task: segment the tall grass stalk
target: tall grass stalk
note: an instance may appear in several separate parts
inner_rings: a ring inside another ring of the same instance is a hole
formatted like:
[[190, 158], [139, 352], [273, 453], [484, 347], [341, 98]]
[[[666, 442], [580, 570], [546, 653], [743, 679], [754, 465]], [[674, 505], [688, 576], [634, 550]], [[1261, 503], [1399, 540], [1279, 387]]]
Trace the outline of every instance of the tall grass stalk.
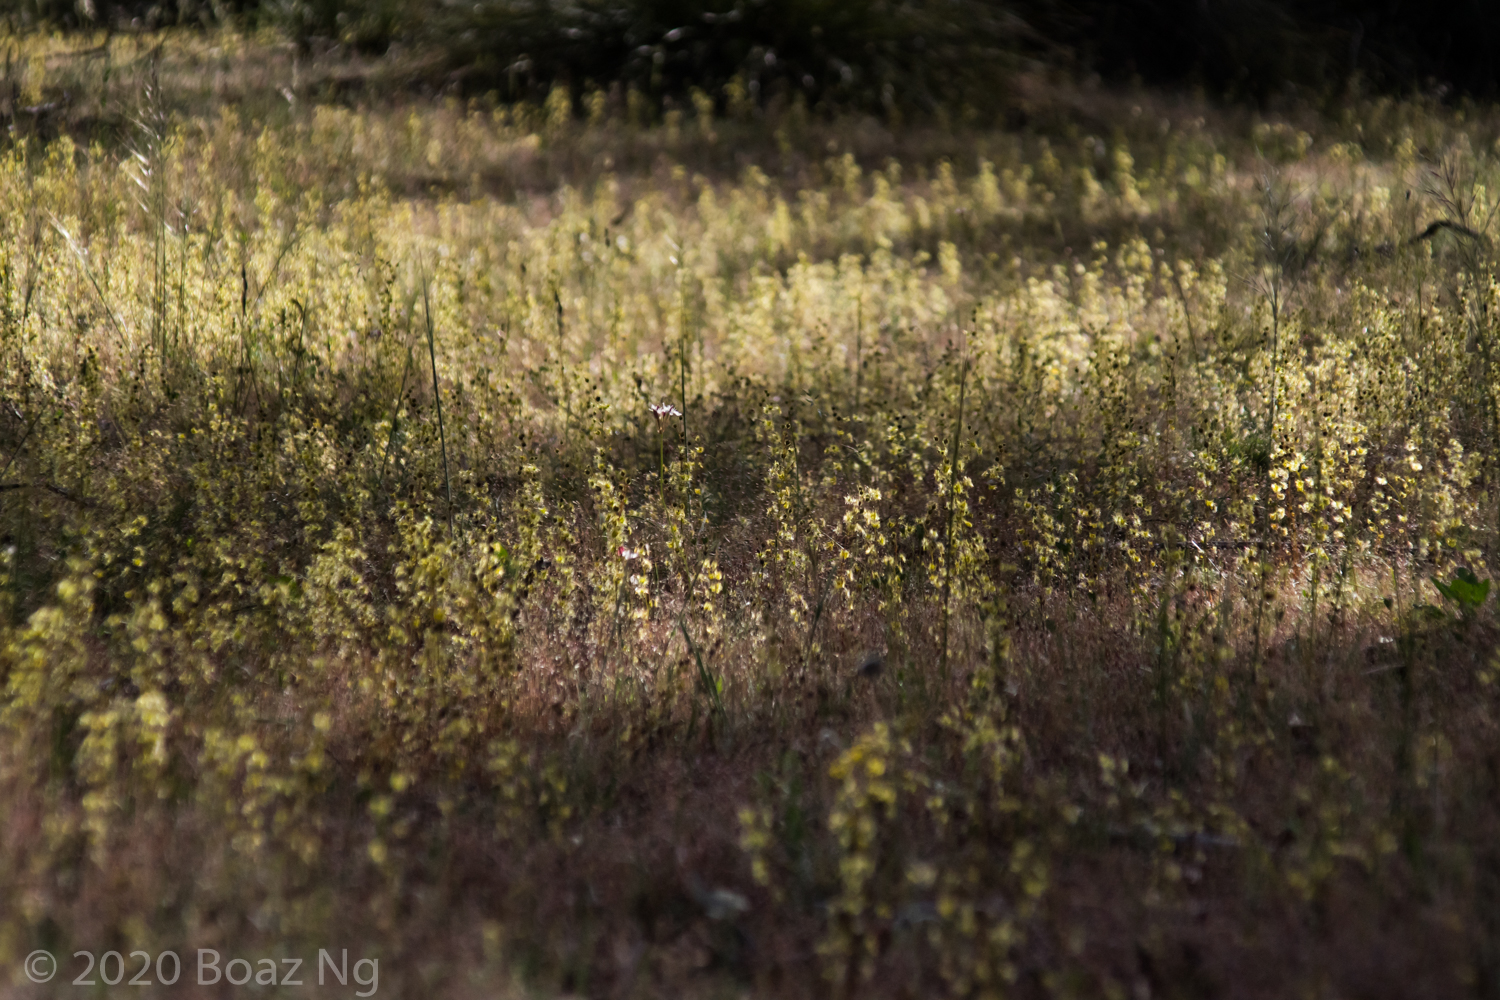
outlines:
[[964, 421], [965, 391], [971, 362], [966, 356], [961, 366], [953, 436], [948, 457], [948, 491], [944, 532], [944, 567], [941, 600], [941, 629], [940, 674], [945, 683], [949, 676], [949, 638], [952, 609], [951, 604], [954, 557], [953, 534], [953, 521], [957, 495], [957, 478], [959, 474], [959, 461]]
[[421, 273], [424, 313], [435, 406], [438, 420], [447, 506], [449, 535], [451, 540], [453, 533], [453, 513], [454, 509], [441, 396], [435, 357], [435, 346], [434, 325], [431, 312], [428, 277], [424, 266]]

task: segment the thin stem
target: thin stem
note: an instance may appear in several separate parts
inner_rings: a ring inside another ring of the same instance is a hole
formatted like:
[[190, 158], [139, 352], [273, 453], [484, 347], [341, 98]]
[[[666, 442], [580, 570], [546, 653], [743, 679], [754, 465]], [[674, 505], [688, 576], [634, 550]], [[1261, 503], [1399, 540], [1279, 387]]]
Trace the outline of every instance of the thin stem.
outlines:
[[566, 377], [566, 366], [564, 349], [565, 343], [565, 332], [564, 309], [558, 289], [554, 284], [552, 288], [556, 310], [557, 346], [560, 394], [562, 398], [564, 410], [564, 420], [563, 437], [566, 444], [569, 426], [571, 422], [571, 399]]
[[942, 602], [942, 636], [940, 665], [942, 677], [947, 680], [949, 672], [949, 636], [951, 612], [951, 587], [953, 568], [953, 551], [952, 538], [953, 516], [957, 490], [957, 461], [963, 425], [966, 382], [969, 364], [966, 359], [961, 371], [956, 421], [952, 446], [949, 457], [949, 491], [944, 538], [944, 553], [945, 563]]
[[434, 398], [437, 411], [443, 460], [444, 480], [447, 497], [449, 534], [451, 542], [453, 535], [453, 501], [440, 393], [435, 358], [434, 331], [430, 308], [428, 281], [424, 270], [422, 276], [424, 311], [433, 383]]
[[408, 342], [406, 364], [398, 391], [394, 400], [390, 422], [390, 429], [380, 468], [379, 481], [383, 490], [386, 467], [397, 430], [400, 403], [413, 362], [413, 353]]
[[855, 374], [855, 386], [854, 411], [856, 415], [860, 412], [862, 381], [861, 356], [862, 350], [862, 317], [863, 299], [862, 294], [857, 303], [856, 331], [854, 360]]
[[1280, 276], [1278, 267], [1278, 273], [1273, 279], [1270, 296], [1272, 311], [1271, 399], [1266, 445], [1270, 456], [1276, 430], [1276, 423], [1279, 399], [1278, 371], [1279, 367], [1279, 321], [1281, 301], [1280, 290]]
[[1199, 358], [1199, 352], [1188, 301], [1179, 275], [1176, 270], [1172, 269], [1172, 277], [1184, 310], [1185, 323], [1189, 337], [1190, 345], [1193, 355], [1193, 360], [1196, 365]]
[[122, 339], [122, 344], [126, 337], [125, 332], [88, 264], [83, 250], [71, 234], [49, 210], [49, 216], [54, 227], [69, 245], [94, 290], [98, 296], [106, 314]]
[[29, 424], [16, 449], [4, 467], [0, 469], [0, 479], [9, 470], [15, 459], [21, 452], [32, 431], [43, 415], [44, 410], [39, 410], [37, 414]]

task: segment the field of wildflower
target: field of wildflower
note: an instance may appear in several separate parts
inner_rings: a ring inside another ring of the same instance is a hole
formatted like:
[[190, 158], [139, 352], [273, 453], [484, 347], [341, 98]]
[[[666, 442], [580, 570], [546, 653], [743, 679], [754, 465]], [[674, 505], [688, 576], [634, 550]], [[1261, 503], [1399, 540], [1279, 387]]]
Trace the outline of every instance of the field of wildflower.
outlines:
[[[1494, 242], [1500, 115], [1482, 107], [1374, 100], [1282, 116], [1020, 77], [1007, 119], [831, 116], [729, 87], [665, 110], [629, 88], [557, 88], [543, 103], [410, 95], [399, 60], [316, 55], [262, 37], [190, 33], [6, 38], [0, 156], [0, 979], [8, 996], [103, 995], [71, 983], [87, 954], [179, 953], [185, 975], [132, 996], [239, 995], [230, 982], [196, 985], [199, 949], [256, 963], [338, 949], [378, 961], [381, 997], [1341, 997], [1500, 996], [1500, 662], [1489, 582], [1500, 554], [1500, 299]], [[38, 948], [61, 956], [57, 979], [33, 985], [22, 961]]]

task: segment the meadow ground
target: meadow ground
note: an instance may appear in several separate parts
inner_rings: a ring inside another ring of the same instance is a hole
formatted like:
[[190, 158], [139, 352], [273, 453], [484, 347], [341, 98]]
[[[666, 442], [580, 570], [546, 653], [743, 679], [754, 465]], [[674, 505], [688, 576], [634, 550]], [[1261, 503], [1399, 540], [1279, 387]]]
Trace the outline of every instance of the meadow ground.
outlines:
[[[556, 92], [542, 105], [410, 96], [401, 55], [370, 62], [230, 34], [11, 38], [0, 97], [0, 464], [0, 974], [13, 996], [76, 995], [77, 951], [183, 955], [185, 975], [140, 996], [235, 993], [194, 983], [198, 948], [254, 963], [331, 949], [378, 960], [379, 996], [1342, 997], [1500, 995], [1500, 674], [1489, 584], [1500, 538], [1500, 299], [1493, 240], [1500, 116], [1485, 108], [1381, 100], [1261, 117], [1186, 99], [1018, 79], [1006, 120], [829, 118], [729, 89], [664, 114], [631, 91]], [[36, 948], [63, 956], [55, 981], [32, 986], [21, 963]]]

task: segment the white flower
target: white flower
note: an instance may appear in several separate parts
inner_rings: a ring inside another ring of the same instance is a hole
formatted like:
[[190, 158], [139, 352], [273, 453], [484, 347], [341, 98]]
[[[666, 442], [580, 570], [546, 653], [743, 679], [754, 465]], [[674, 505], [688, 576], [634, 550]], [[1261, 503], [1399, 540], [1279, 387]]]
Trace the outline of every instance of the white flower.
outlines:
[[659, 422], [662, 417], [679, 417], [683, 414], [669, 403], [664, 402], [650, 406], [650, 410], [657, 418]]

